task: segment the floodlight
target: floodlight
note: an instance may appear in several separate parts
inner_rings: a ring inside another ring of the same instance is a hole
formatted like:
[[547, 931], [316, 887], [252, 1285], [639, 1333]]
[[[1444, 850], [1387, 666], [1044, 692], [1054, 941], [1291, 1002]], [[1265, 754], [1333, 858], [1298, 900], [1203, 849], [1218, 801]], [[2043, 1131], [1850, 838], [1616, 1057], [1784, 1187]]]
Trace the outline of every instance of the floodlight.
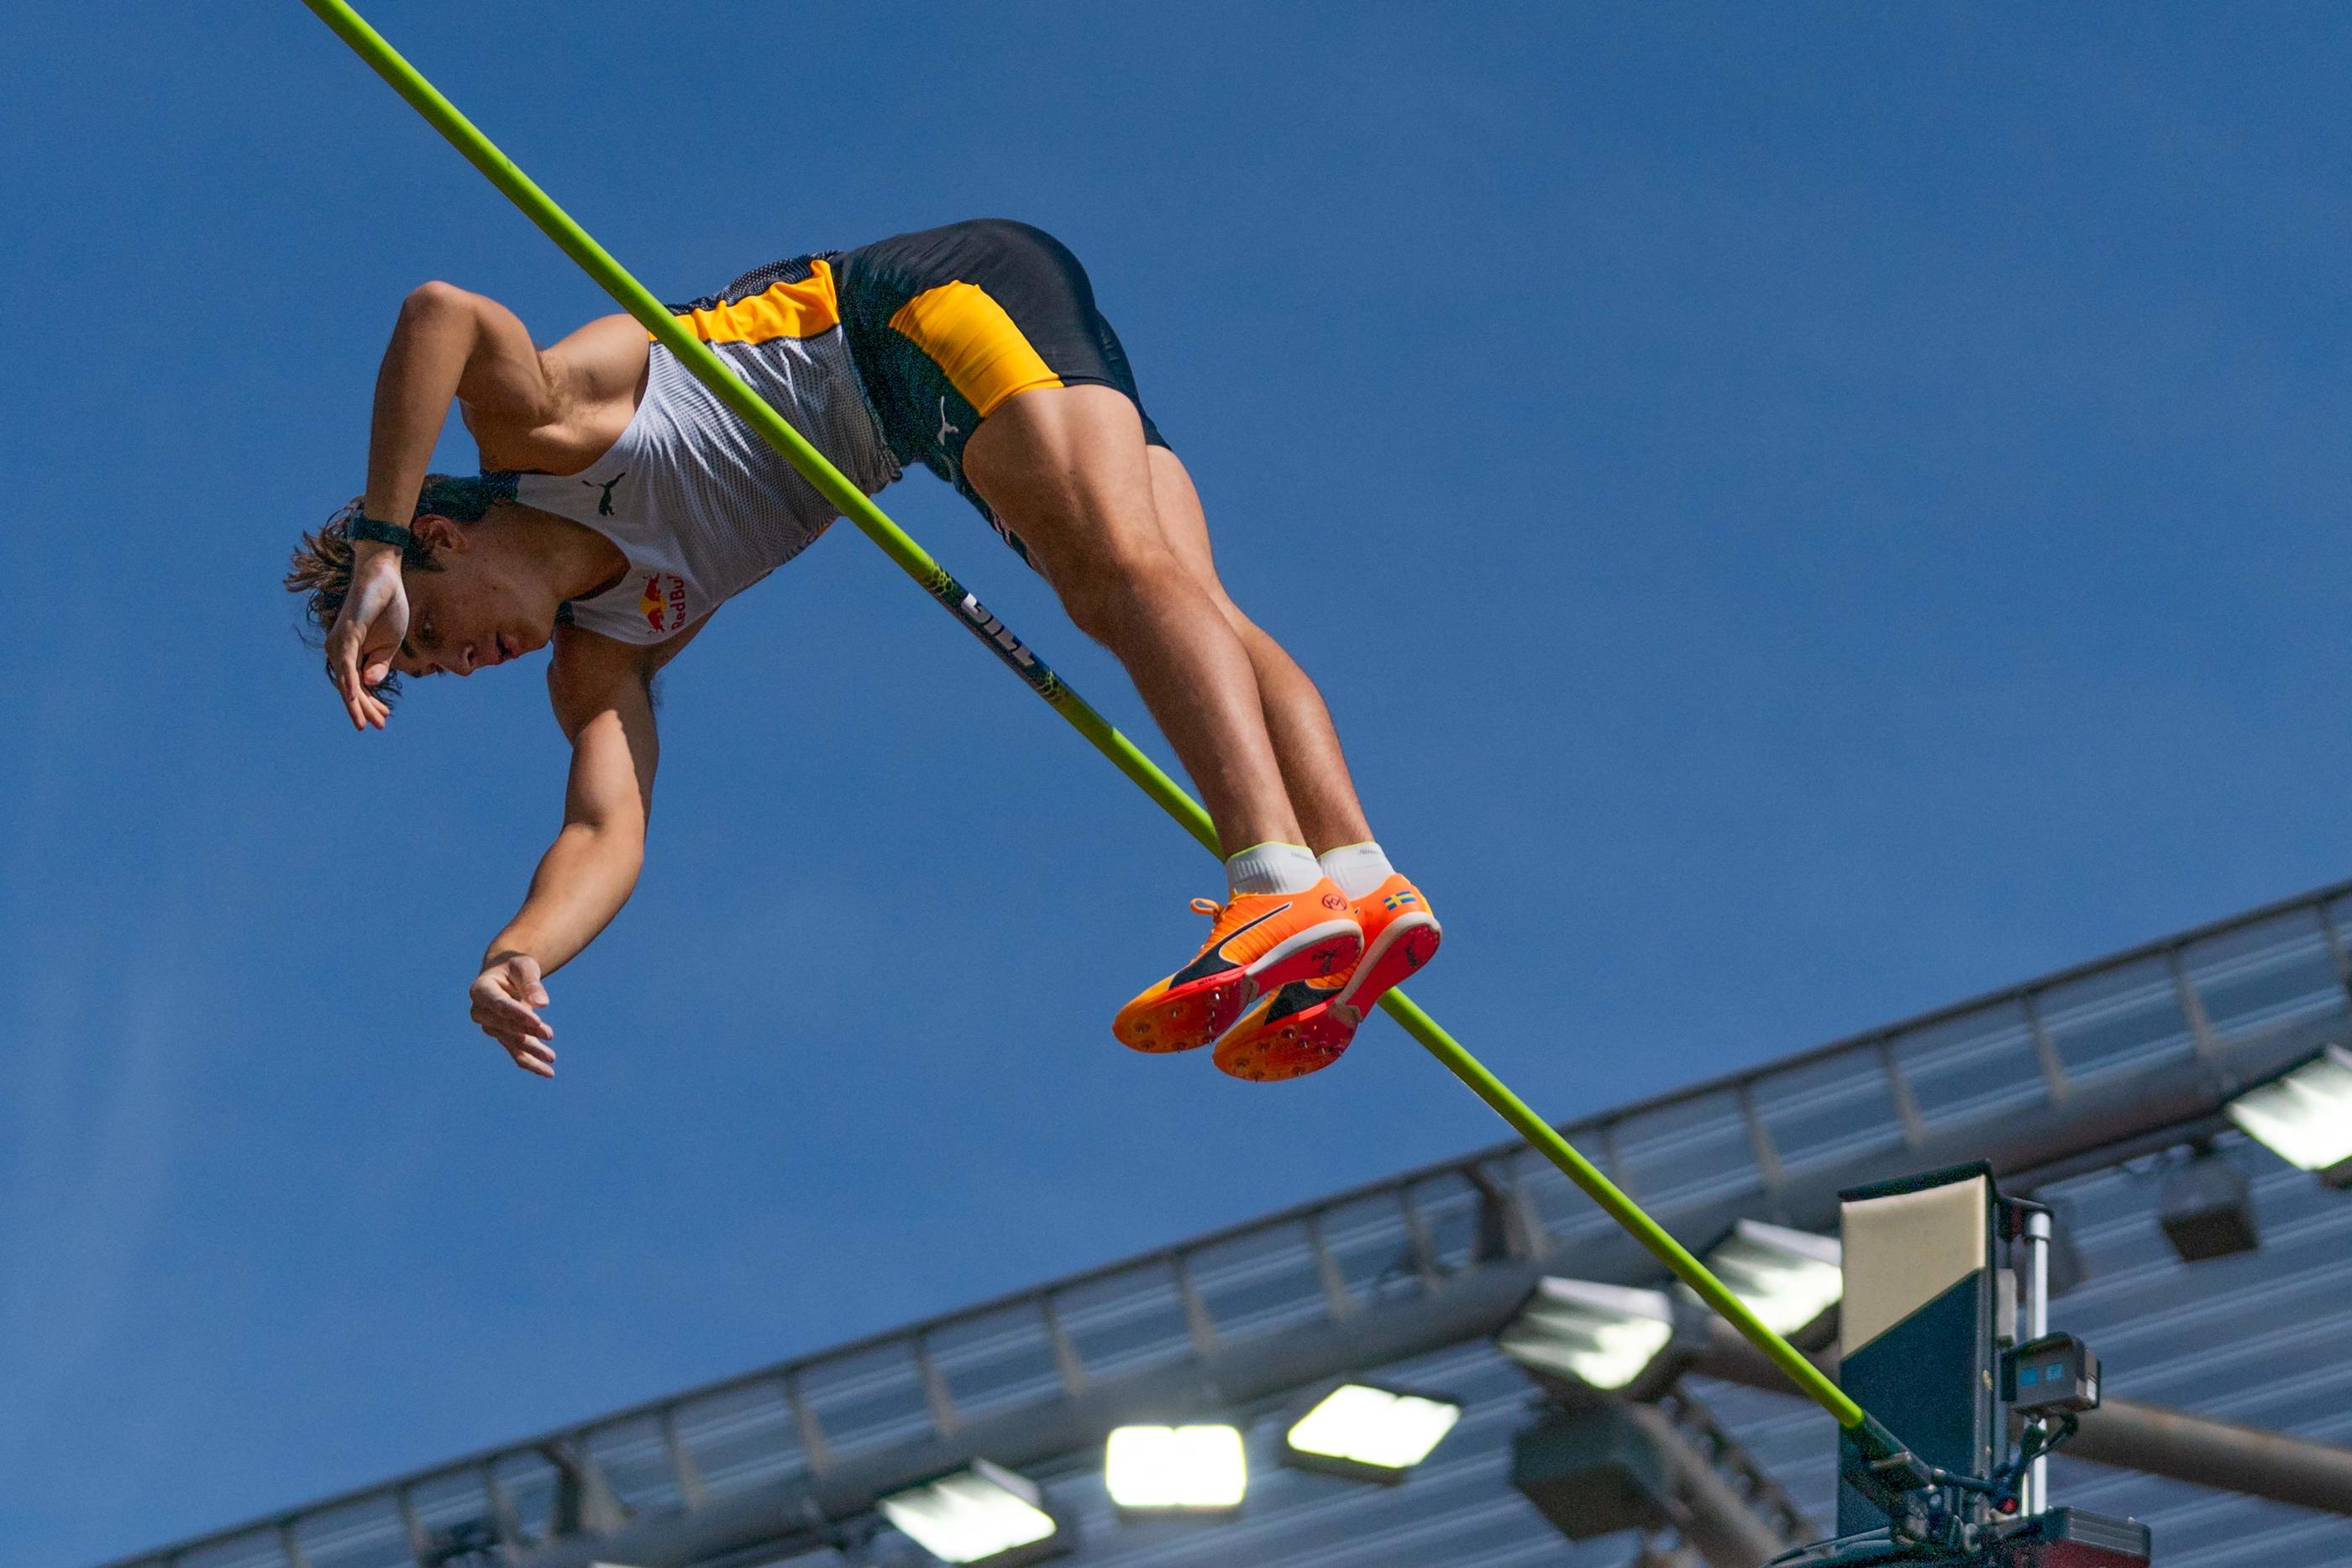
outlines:
[[1333, 1389], [1287, 1431], [1285, 1458], [1297, 1467], [1353, 1478], [1394, 1483], [1421, 1463], [1459, 1420], [1463, 1411], [1456, 1402], [1353, 1383]]
[[1822, 1322], [1826, 1312], [1841, 1301], [1843, 1287], [1841, 1242], [1836, 1239], [1743, 1218], [1705, 1258], [1709, 1269], [1775, 1333], [1787, 1338]]
[[881, 1498], [877, 1506], [890, 1523], [932, 1556], [951, 1564], [986, 1564], [990, 1568], [1011, 1568], [1063, 1553], [1071, 1543], [1055, 1539], [1059, 1532], [1055, 1520], [1044, 1510], [1042, 1492], [1035, 1482], [978, 1458], [967, 1468], [923, 1485]]
[[1246, 1490], [1246, 1465], [1240, 1431], [1232, 1426], [1195, 1425], [1176, 1427], [1138, 1426], [1118, 1427], [1110, 1433], [1106, 1448], [1106, 1484], [1115, 1506], [1127, 1511], [1223, 1511], [1239, 1507]]
[[2218, 1153], [2201, 1152], [2163, 1172], [2158, 1190], [2158, 1223], [2183, 1261], [2196, 1261], [2254, 1250], [2259, 1246], [2259, 1232], [2250, 1184], [2245, 1175]]
[[2334, 1187], [2352, 1186], [2352, 1052], [2332, 1043], [2318, 1056], [2281, 1077], [2241, 1094], [2224, 1109], [2230, 1121], [2294, 1166], [2317, 1173], [2324, 1183]]
[[1630, 1530], [1658, 1530], [1692, 1522], [1688, 1507], [1678, 1496], [1675, 1467], [1656, 1431], [1635, 1419], [1629, 1406], [1606, 1402], [1575, 1409], [1553, 1408], [1543, 1413], [1535, 1426], [1513, 1436], [1510, 1483], [1568, 1539], [1580, 1542]]
[[1508, 1356], [1532, 1370], [1570, 1379], [1593, 1389], [1608, 1392], [1627, 1389], [1654, 1369], [1675, 1336], [1675, 1305], [1666, 1292], [1548, 1277], [1541, 1279], [1520, 1313], [1496, 1338], [1497, 1346]]

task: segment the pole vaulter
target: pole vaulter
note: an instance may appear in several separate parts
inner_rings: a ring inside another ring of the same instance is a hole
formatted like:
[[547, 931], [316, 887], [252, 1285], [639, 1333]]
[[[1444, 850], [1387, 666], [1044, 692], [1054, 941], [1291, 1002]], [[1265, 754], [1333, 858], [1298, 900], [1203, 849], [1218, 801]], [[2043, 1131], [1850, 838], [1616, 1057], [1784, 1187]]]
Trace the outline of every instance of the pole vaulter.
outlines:
[[[738, 375], [736, 371], [616, 261], [343, 0], [303, 0], [317, 16], [690, 372], [923, 589], [956, 617], [1092, 745], [1211, 853], [1223, 852], [1208, 812], [1071, 687]], [[1734, 1326], [1847, 1432], [1865, 1458], [1866, 1474], [1848, 1477], [1895, 1503], [1906, 1493], [1950, 1480], [1912, 1456], [1897, 1438], [1757, 1313], [1412, 1000], [1391, 988], [1379, 1004], [1413, 1038], [1696, 1294]]]

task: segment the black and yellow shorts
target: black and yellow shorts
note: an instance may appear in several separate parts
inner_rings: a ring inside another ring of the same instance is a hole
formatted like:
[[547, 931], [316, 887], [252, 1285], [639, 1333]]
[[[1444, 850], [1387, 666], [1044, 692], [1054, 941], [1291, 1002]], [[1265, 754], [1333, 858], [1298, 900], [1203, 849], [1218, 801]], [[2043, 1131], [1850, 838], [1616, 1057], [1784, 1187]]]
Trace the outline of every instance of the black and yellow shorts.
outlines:
[[896, 236], [832, 256], [846, 344], [891, 448], [903, 467], [920, 463], [953, 485], [1025, 559], [1026, 550], [966, 482], [962, 446], [977, 425], [1012, 395], [1038, 388], [1095, 383], [1115, 388], [1136, 403], [1148, 444], [1167, 445], [1140, 401], [1129, 365], [1116, 334], [1097, 308], [1089, 280], [1076, 256], [1038, 228], [1009, 220], [983, 219]]

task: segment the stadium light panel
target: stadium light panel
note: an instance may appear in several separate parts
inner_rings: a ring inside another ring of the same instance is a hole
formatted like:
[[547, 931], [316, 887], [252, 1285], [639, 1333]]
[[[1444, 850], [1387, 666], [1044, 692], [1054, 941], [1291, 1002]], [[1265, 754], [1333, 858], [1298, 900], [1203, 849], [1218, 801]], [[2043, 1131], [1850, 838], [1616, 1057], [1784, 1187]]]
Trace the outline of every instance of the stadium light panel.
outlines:
[[2243, 1132], [2293, 1165], [2315, 1173], [2329, 1186], [2352, 1186], [2352, 1051], [2331, 1044], [2319, 1056], [2275, 1080], [2245, 1092], [2225, 1108], [2226, 1116]]
[[1837, 1239], [1742, 1218], [1706, 1257], [1706, 1265], [1776, 1333], [1790, 1337], [1816, 1323], [1843, 1299], [1842, 1245]]
[[1285, 1457], [1297, 1467], [1392, 1484], [1423, 1462], [1462, 1416], [1459, 1403], [1354, 1383], [1335, 1388], [1287, 1430]]
[[1530, 1369], [1572, 1379], [1594, 1389], [1612, 1392], [1628, 1388], [1650, 1370], [1675, 1339], [1675, 1307], [1666, 1292], [1546, 1277], [1496, 1343], [1505, 1354]]
[[1246, 1490], [1246, 1464], [1240, 1431], [1232, 1426], [1193, 1425], [1177, 1427], [1135, 1426], [1115, 1428], [1108, 1437], [1105, 1463], [1106, 1483], [1113, 1503], [1122, 1510], [1213, 1511], [1237, 1508]]
[[984, 1564], [991, 1568], [1010, 1568], [1061, 1554], [1069, 1543], [1055, 1540], [1060, 1532], [1055, 1520], [1044, 1509], [1042, 1490], [1029, 1479], [982, 1460], [975, 1460], [971, 1466], [927, 1484], [879, 1499], [878, 1507], [889, 1523], [934, 1557], [951, 1564]]

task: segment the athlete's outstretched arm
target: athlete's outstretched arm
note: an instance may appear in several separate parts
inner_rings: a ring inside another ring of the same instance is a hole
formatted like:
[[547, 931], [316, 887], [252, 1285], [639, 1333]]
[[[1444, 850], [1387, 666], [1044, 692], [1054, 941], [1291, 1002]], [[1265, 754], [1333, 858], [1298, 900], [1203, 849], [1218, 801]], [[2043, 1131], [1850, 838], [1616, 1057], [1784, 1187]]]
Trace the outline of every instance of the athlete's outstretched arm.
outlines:
[[572, 746], [562, 829], [538, 865], [523, 906], [491, 942], [469, 993], [472, 1019], [509, 1051], [518, 1066], [544, 1077], [553, 1076], [552, 1030], [538, 1011], [550, 1001], [542, 980], [583, 950], [616, 915], [632, 893], [641, 867], [658, 747], [649, 682], [656, 664], [647, 651], [567, 627], [559, 632], [548, 681], [556, 715]]
[[[509, 310], [489, 298], [438, 281], [423, 284], [404, 299], [379, 371], [374, 394], [364, 505], [368, 517], [405, 526], [413, 512], [453, 397], [464, 401], [469, 423], [527, 428], [547, 419], [555, 401], [550, 378], [523, 323]], [[385, 678], [407, 626], [398, 549], [380, 541], [356, 541], [352, 589], [326, 642], [327, 665], [356, 727], [383, 727], [390, 709], [369, 691]]]

